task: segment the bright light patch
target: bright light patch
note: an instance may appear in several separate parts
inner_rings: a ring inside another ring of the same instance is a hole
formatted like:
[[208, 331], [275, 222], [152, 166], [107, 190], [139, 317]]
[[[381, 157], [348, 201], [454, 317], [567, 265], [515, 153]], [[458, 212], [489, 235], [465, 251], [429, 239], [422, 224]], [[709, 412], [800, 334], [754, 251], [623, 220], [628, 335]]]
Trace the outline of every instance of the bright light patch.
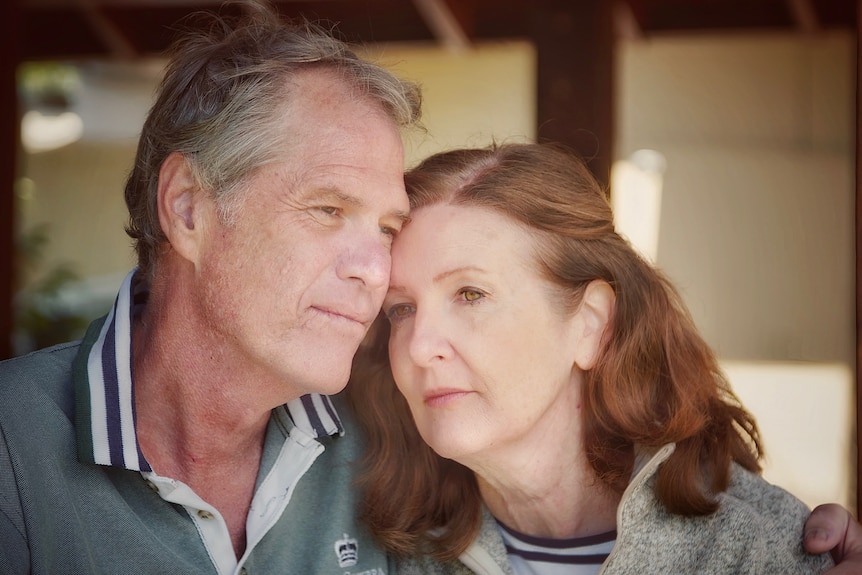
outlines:
[[23, 115], [21, 127], [21, 136], [23, 145], [26, 151], [31, 153], [46, 151], [62, 147], [79, 140], [83, 133], [83, 121], [78, 114], [68, 111], [53, 115], [43, 113], [37, 110], [30, 110]]

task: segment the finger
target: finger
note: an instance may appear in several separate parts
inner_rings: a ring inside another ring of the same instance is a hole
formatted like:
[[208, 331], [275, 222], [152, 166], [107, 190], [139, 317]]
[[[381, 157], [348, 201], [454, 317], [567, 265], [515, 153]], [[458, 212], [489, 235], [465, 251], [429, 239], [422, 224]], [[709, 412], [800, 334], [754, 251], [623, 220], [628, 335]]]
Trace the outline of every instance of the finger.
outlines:
[[845, 559], [845, 561], [826, 571], [821, 575], [860, 575], [862, 572], [862, 559]]
[[[834, 559], [839, 562], [843, 557], [845, 552], [845, 543], [848, 535], [853, 535], [852, 527], [857, 527], [860, 531], [858, 537], [862, 538], [862, 526], [853, 520], [849, 511], [837, 504], [823, 504], [814, 509], [805, 524], [803, 539], [805, 549], [811, 553], [821, 553], [832, 550]], [[862, 546], [861, 540], [857, 545]]]

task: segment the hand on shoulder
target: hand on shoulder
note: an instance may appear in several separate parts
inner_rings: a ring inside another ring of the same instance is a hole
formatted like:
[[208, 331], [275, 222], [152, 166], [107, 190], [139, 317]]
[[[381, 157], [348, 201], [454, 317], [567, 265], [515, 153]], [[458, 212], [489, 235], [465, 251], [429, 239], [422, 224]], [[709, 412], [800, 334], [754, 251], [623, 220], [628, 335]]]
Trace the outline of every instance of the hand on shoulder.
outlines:
[[804, 548], [811, 553], [822, 553], [829, 550], [838, 565], [826, 572], [826, 575], [855, 575], [862, 574], [862, 524], [855, 520], [848, 510], [837, 504], [823, 504], [814, 509], [805, 524], [804, 531]]

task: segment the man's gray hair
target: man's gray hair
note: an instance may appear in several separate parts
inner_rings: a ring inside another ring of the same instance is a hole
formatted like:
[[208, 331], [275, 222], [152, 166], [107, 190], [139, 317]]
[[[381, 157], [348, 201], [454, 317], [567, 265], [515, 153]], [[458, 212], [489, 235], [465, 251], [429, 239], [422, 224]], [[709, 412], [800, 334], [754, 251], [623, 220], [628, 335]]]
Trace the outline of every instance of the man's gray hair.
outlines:
[[233, 24], [215, 15], [206, 16], [212, 21], [208, 29], [190, 33], [173, 45], [168, 66], [141, 133], [134, 167], [126, 183], [125, 196], [130, 215], [127, 232], [134, 242], [141, 271], [150, 277], [157, 260], [158, 249], [166, 239], [159, 223], [157, 207], [158, 178], [162, 163], [172, 151], [182, 153], [198, 185], [212, 193], [226, 219], [242, 199], [242, 185], [257, 168], [273, 161], [282, 143], [290, 139], [276, 119], [292, 96], [285, 91], [290, 77], [310, 69], [332, 70], [342, 78], [352, 97], [370, 99], [400, 127], [408, 127], [419, 122], [421, 103], [420, 90], [414, 83], [403, 81], [381, 66], [360, 59], [347, 45], [321, 26], [309, 22], [287, 23], [263, 5], [251, 4], [245, 15]]

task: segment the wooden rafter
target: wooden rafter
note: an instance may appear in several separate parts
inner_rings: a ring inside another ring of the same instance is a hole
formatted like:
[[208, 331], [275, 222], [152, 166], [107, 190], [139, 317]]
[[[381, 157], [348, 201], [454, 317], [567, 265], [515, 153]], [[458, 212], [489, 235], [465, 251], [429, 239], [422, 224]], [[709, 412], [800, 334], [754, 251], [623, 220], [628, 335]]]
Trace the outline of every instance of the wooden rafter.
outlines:
[[614, 21], [614, 28], [617, 39], [634, 40], [643, 38], [644, 35], [640, 25], [635, 16], [631, 4], [625, 0], [617, 0], [614, 4], [614, 11], [613, 15]]
[[807, 33], [812, 33], [817, 31], [820, 27], [818, 20], [816, 11], [814, 6], [810, 0], [786, 0], [791, 14], [799, 29]]
[[413, 0], [414, 5], [440, 43], [446, 47], [455, 50], [464, 50], [470, 47], [471, 43], [463, 27], [447, 4], [445, 0]]
[[87, 20], [99, 37], [108, 48], [111, 55], [116, 58], [130, 60], [138, 55], [134, 47], [124, 35], [121, 30], [108, 19], [94, 0], [76, 0]]

